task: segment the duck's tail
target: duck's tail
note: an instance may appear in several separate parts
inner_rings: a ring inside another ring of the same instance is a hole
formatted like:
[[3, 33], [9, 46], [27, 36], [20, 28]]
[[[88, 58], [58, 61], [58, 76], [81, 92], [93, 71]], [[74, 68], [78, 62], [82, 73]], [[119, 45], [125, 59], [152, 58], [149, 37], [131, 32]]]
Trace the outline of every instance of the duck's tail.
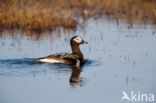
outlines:
[[41, 59], [37, 58], [25, 58], [23, 59], [34, 61], [39, 61]]

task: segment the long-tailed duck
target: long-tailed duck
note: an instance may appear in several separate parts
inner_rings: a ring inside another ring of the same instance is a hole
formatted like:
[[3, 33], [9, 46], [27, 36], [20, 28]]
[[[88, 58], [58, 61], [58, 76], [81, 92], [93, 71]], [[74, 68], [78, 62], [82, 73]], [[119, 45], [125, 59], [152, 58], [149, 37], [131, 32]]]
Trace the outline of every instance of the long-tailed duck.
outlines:
[[49, 63], [64, 63], [70, 65], [74, 65], [79, 66], [83, 64], [84, 62], [84, 58], [82, 53], [79, 47], [80, 44], [87, 44], [87, 42], [82, 39], [82, 38], [78, 36], [75, 36], [71, 38], [70, 43], [72, 51], [72, 53], [61, 53], [55, 54], [40, 58], [36, 59], [32, 59], [35, 61], [37, 61]]

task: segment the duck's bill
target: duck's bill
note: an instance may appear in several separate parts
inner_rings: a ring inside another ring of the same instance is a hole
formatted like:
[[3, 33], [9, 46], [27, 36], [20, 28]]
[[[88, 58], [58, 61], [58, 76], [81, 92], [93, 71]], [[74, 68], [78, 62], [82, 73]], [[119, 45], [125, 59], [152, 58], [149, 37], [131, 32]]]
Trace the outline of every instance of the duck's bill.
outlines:
[[84, 41], [83, 40], [83, 44], [88, 44], [88, 42]]

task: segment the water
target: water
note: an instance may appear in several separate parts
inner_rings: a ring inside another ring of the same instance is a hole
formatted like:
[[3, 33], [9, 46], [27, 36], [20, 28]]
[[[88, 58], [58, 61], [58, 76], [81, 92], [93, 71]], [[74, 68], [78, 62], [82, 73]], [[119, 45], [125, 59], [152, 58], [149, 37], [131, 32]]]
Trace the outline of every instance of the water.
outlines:
[[[103, 102], [112, 103], [132, 103], [126, 100], [122, 101], [120, 100], [123, 95], [121, 91], [125, 91], [129, 96], [131, 91], [156, 95], [156, 35], [154, 27], [150, 25], [135, 25], [131, 28], [129, 25], [121, 23], [120, 22], [118, 26], [114, 21], [109, 21], [101, 19], [97, 20], [90, 18], [87, 23], [80, 27], [75, 32], [69, 33], [61, 31], [60, 36], [50, 35], [43, 36], [40, 40], [34, 40], [25, 36], [18, 36], [13, 38], [7, 35], [3, 35], [0, 39], [0, 103], [69, 103], [105, 103]], [[83, 67], [74, 69], [70, 66], [66, 66], [61, 64], [49, 64], [34, 62], [24, 58], [34, 58], [43, 57], [52, 54], [62, 52], [71, 52], [69, 42], [70, 38], [75, 35], [81, 36], [84, 40], [88, 41], [88, 45], [83, 45], [80, 47], [84, 55], [86, 62]], [[81, 81], [77, 83], [71, 83], [70, 80], [72, 78], [77, 78]], [[140, 103], [148, 103], [143, 101]]]

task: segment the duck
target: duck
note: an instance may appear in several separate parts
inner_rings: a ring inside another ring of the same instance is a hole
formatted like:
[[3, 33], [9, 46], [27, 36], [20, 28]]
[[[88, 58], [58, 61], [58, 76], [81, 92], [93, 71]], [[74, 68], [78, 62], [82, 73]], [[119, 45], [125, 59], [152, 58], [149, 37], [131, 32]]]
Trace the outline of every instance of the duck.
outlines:
[[84, 64], [84, 58], [83, 54], [80, 49], [79, 46], [82, 44], [87, 44], [89, 43], [85, 41], [79, 36], [75, 36], [71, 38], [70, 43], [71, 48], [72, 52], [73, 53], [58, 53], [50, 55], [45, 57], [34, 59], [32, 60], [35, 61], [49, 63], [61, 63], [69, 65], [79, 66], [78, 67]]

